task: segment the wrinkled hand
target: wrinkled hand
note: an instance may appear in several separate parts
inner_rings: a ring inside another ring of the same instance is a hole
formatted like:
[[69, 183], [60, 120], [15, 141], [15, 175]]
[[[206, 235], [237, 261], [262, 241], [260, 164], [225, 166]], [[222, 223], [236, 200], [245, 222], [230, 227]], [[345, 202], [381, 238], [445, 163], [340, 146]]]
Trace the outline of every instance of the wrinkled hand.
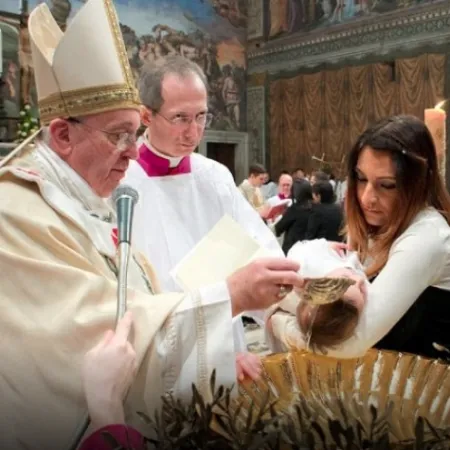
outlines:
[[123, 400], [134, 378], [137, 369], [136, 354], [132, 346], [127, 340], [132, 326], [132, 314], [128, 311], [118, 324], [116, 331], [109, 330], [104, 336], [100, 343], [86, 353], [83, 363], [82, 375], [85, 394], [92, 422], [97, 429], [106, 425], [124, 423]]
[[236, 354], [236, 366], [237, 378], [240, 383], [247, 377], [255, 381], [261, 376], [262, 368], [261, 358], [254, 354], [241, 352]]
[[345, 243], [330, 241], [329, 242], [330, 248], [335, 251], [341, 256], [345, 256], [345, 253], [348, 249], [348, 245]]
[[284, 258], [266, 258], [257, 260], [238, 270], [227, 279], [228, 288], [232, 302], [233, 314], [234, 316], [243, 312], [248, 311], [266, 308], [282, 299], [278, 296], [280, 292], [280, 286], [285, 286], [289, 289], [295, 288], [300, 289], [304, 284], [303, 280], [297, 273], [300, 267], [298, 263]]

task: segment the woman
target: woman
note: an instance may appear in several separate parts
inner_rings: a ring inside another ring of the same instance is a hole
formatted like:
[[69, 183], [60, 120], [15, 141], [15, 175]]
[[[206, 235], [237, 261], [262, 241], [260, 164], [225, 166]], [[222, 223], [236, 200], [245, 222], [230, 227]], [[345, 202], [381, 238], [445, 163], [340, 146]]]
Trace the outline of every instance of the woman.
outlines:
[[[413, 116], [397, 116], [382, 120], [362, 134], [351, 151], [348, 166], [348, 189], [346, 199], [347, 229], [350, 249], [356, 251], [371, 282], [367, 289], [367, 299], [353, 336], [344, 342], [327, 350], [327, 355], [346, 358], [359, 357], [372, 347], [416, 354], [432, 358], [447, 358], [450, 340], [450, 198], [439, 174], [435, 149], [431, 135], [423, 122]], [[273, 326], [273, 332], [276, 338], [277, 330]], [[296, 334], [290, 327], [291, 335]]]
[[306, 235], [309, 218], [311, 214], [312, 190], [310, 183], [304, 180], [301, 182], [297, 181], [295, 203], [290, 207], [287, 210], [283, 216], [275, 225], [275, 234], [278, 237], [285, 233], [282, 249], [286, 255], [292, 246], [298, 241], [304, 240]]
[[342, 208], [339, 204], [335, 203], [335, 197], [333, 188], [329, 181], [323, 182], [316, 182], [312, 187], [314, 205], [313, 203], [312, 212], [309, 220], [308, 227], [305, 239], [309, 240], [318, 239], [324, 239], [337, 242], [343, 241], [341, 233], [343, 224], [343, 213]]

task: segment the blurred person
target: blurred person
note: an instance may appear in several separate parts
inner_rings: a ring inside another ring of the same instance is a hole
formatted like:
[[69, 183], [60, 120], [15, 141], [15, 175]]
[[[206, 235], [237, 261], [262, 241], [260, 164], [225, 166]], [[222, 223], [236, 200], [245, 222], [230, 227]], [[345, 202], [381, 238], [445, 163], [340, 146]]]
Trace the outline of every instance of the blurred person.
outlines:
[[335, 203], [335, 198], [333, 188], [327, 180], [326, 182], [317, 182], [312, 186], [313, 204], [311, 215], [309, 219], [307, 230], [305, 238], [309, 240], [324, 238], [330, 241], [340, 242], [343, 238], [341, 231], [344, 224], [344, 219], [342, 207]]
[[271, 178], [269, 173], [266, 173], [264, 177], [264, 182], [260, 189], [264, 198], [266, 201], [270, 198], [277, 195], [278, 188], [277, 183], [274, 182]]
[[310, 181], [311, 185], [313, 185], [318, 182], [328, 182], [329, 180], [329, 175], [322, 171], [315, 171], [311, 173]]
[[292, 173], [292, 177], [294, 181], [298, 180], [302, 180], [305, 179], [306, 175], [304, 169], [300, 168], [296, 168]]
[[282, 248], [284, 253], [287, 254], [290, 249], [296, 242], [305, 240], [309, 221], [312, 211], [312, 189], [310, 184], [305, 179], [300, 183], [298, 180], [299, 185], [293, 205], [289, 207], [280, 220], [275, 224], [274, 229], [276, 236], [278, 237], [284, 234], [284, 238]]

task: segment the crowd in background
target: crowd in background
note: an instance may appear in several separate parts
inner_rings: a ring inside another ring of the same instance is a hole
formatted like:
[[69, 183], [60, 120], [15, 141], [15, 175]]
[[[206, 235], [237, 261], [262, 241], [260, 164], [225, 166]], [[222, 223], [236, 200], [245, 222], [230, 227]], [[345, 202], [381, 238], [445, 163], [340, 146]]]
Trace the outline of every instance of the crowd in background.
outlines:
[[303, 168], [297, 168], [291, 172], [283, 170], [275, 183], [268, 171], [261, 164], [253, 164], [249, 169], [248, 178], [242, 182], [239, 188], [247, 200], [259, 213], [278, 238], [286, 255], [296, 241], [310, 240], [323, 238], [332, 241], [342, 242], [343, 212], [343, 204], [347, 185], [346, 180], [337, 180], [333, 174], [317, 170], [308, 175]]

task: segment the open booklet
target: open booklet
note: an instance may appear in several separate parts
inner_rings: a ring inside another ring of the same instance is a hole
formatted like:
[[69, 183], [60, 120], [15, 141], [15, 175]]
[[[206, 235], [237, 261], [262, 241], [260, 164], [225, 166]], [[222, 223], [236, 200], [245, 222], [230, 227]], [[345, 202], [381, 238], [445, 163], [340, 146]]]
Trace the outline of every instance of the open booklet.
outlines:
[[265, 216], [266, 220], [275, 220], [281, 218], [281, 216], [292, 203], [292, 199], [280, 199], [277, 195], [268, 199], [266, 203], [270, 206], [270, 210], [266, 217]]
[[292, 199], [288, 198], [289, 199], [281, 199], [277, 196], [273, 196], [268, 199], [267, 202], [271, 207], [283, 206], [288, 207], [292, 205]]
[[206, 285], [215, 283], [224, 280], [239, 268], [258, 258], [270, 256], [270, 252], [262, 247], [247, 233], [245, 229], [226, 214], [213, 228], [172, 271], [171, 275], [184, 290], [194, 290]]

